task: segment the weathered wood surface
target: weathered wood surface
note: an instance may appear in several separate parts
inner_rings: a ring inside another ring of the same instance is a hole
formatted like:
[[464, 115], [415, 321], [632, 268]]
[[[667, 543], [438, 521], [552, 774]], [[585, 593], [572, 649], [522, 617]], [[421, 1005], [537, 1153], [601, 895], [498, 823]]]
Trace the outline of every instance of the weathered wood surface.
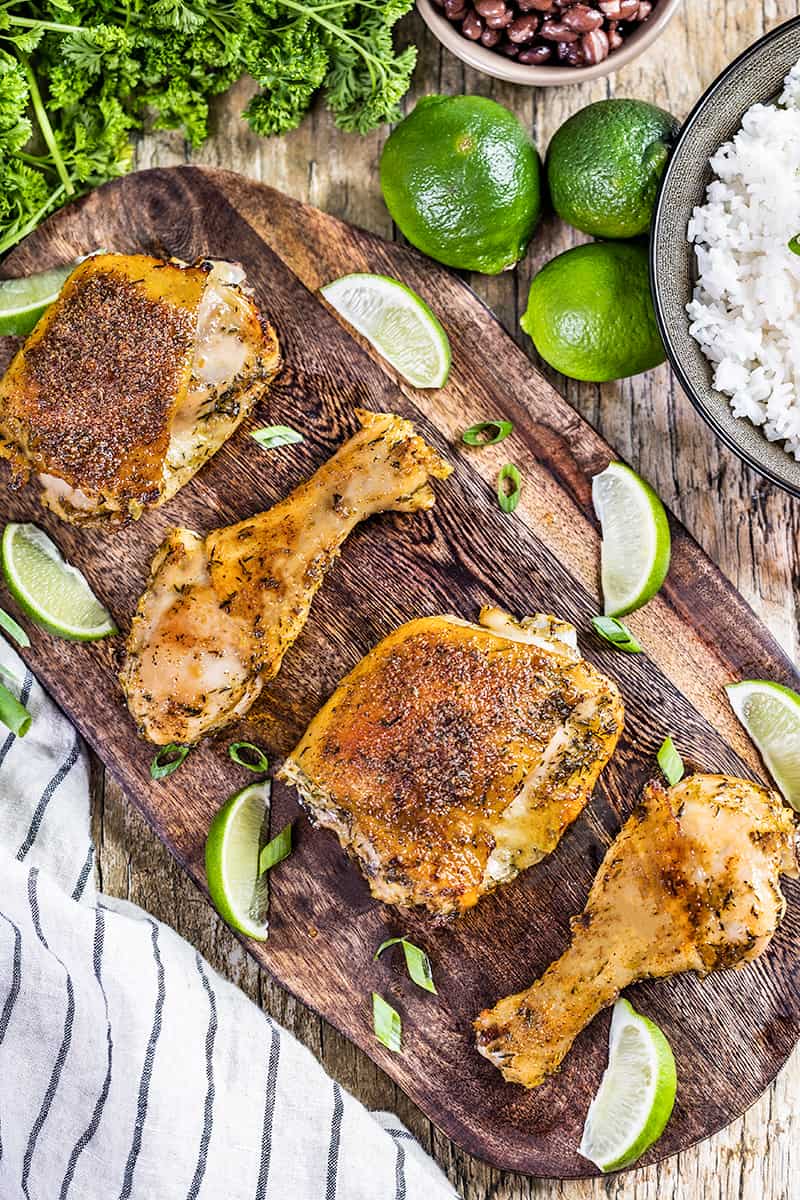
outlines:
[[[214, 963], [309, 1045], [332, 1073], [370, 1106], [393, 1108], [433, 1152], [468, 1200], [599, 1200], [599, 1196], [620, 1200], [795, 1200], [800, 1191], [800, 1050], [759, 1103], [721, 1134], [667, 1162], [604, 1182], [552, 1183], [494, 1171], [459, 1151], [426, 1120], [368, 1057], [283, 992], [246, 955], [116, 787], [97, 776], [95, 826], [103, 887], [144, 904], [191, 939]], [[558, 382], [559, 388], [631, 463], [648, 475], [697, 539], [760, 614], [789, 654], [798, 659], [798, 608], [800, 604], [800, 505], [762, 482], [719, 447], [664, 369], [631, 382], [598, 388]], [[711, 0], [689, 0], [657, 48], [606, 83], [536, 92], [507, 87], [468, 71], [440, 49], [415, 18], [407, 23], [407, 34], [421, 46], [415, 93], [471, 91], [491, 95], [509, 105], [530, 128], [542, 149], [559, 123], [584, 103], [612, 94], [644, 97], [682, 114], [725, 63], [760, 34], [798, 11], [794, 0]], [[327, 118], [317, 113], [290, 137], [266, 142], [251, 136], [237, 115], [248, 93], [243, 87], [216, 109], [214, 139], [193, 159], [239, 170], [385, 236], [392, 236], [392, 224], [381, 201], [376, 175], [383, 133], [360, 139], [336, 133]], [[498, 279], [473, 279], [472, 284], [523, 346], [517, 325], [531, 275], [543, 260], [570, 244], [574, 235], [551, 221], [545, 226], [522, 269]], [[184, 145], [171, 134], [145, 138], [138, 153], [139, 166], [185, 162]]]
[[[38, 520], [95, 585], [123, 630], [128, 627], [154, 552], [171, 524], [204, 529], [244, 518], [281, 498], [353, 429], [353, 406], [405, 412], [456, 466], [430, 515], [385, 518], [355, 532], [317, 599], [307, 627], [247, 718], [193, 752], [178, 774], [154, 784], [148, 774], [152, 754], [124, 713], [117, 675], [120, 647], [113, 640], [89, 647], [34, 633], [25, 658], [195, 880], [204, 886], [203, 849], [211, 818], [222, 800], [243, 782], [225, 752], [231, 737], [259, 741], [274, 760], [286, 755], [343, 674], [379, 639], [407, 619], [444, 610], [471, 617], [483, 603], [510, 604], [517, 613], [555, 610], [580, 630], [585, 654], [619, 682], [626, 705], [626, 731], [586, 810], [551, 856], [448, 928], [377, 905], [330, 835], [312, 835], [303, 819], [296, 824], [292, 862], [273, 877], [269, 941], [251, 950], [272, 975], [368, 1051], [447, 1134], [497, 1166], [549, 1177], [584, 1176], [588, 1165], [576, 1152], [585, 1111], [605, 1059], [607, 1017], [591, 1024], [557, 1077], [529, 1093], [509, 1086], [474, 1050], [471, 1020], [501, 994], [525, 988], [564, 949], [570, 917], [580, 911], [600, 860], [655, 768], [654, 755], [667, 732], [675, 732], [688, 763], [702, 770], [759, 774], [758, 760], [724, 699], [724, 684], [742, 677], [766, 677], [800, 688], [800, 675], [744, 602], [685, 531], [675, 523], [670, 574], [659, 596], [629, 620], [648, 653], [622, 656], [590, 634], [590, 618], [598, 609], [599, 536], [592, 514], [590, 480], [615, 454], [534, 368], [464, 283], [432, 262], [238, 175], [186, 166], [138, 173], [116, 182], [59, 214], [8, 258], [8, 269], [22, 274], [73, 258], [97, 242], [119, 251], [161, 251], [191, 261], [201, 255], [241, 259], [260, 304], [277, 327], [286, 363], [255, 419], [302, 425], [304, 444], [266, 459], [242, 432], [168, 506], [113, 534], [66, 527], [41, 509], [32, 488], [0, 495], [1, 518]], [[771, 1082], [800, 1035], [800, 887], [788, 883], [789, 911], [767, 954], [746, 971], [644, 985], [632, 995], [666, 1032], [676, 1053], [682, 1084], [675, 1112], [652, 1158], [682, 1149], [736, 1118]], [[320, 284], [349, 270], [381, 270], [406, 280], [444, 316], [453, 346], [453, 369], [446, 388], [423, 394], [402, 388], [380, 356], [367, 354], [317, 298]], [[436, 1001], [421, 993], [389, 962], [371, 963], [375, 946], [403, 932], [429, 950], [440, 987]], [[404, 1023], [405, 1051], [395, 1056], [376, 1044], [367, 999], [375, 987], [397, 996]], [[460, 449], [460, 431], [487, 413], [512, 420], [515, 430], [500, 449]], [[524, 481], [521, 505], [511, 518], [500, 513], [495, 494], [496, 471], [508, 456], [520, 467]], [[273, 833], [298, 812], [294, 795], [281, 787], [273, 791]]]

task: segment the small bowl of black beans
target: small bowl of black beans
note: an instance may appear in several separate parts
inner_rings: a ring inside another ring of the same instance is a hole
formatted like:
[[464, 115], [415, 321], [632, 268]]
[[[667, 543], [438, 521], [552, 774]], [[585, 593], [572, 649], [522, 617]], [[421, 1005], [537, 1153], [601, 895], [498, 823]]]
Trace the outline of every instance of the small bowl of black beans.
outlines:
[[499, 79], [533, 86], [559, 85], [599, 77], [624, 66], [654, 42], [678, 8], [681, 0], [484, 0], [417, 0], [417, 7], [430, 30], [451, 51], [470, 66]]

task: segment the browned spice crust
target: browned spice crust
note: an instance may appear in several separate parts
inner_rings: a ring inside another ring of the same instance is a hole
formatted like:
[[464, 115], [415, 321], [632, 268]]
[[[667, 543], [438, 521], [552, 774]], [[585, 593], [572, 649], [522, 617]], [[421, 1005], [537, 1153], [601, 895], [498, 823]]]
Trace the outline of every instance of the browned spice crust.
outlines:
[[65, 297], [43, 337], [25, 350], [26, 378], [16, 415], [36, 430], [31, 450], [45, 472], [52, 463], [59, 476], [91, 493], [108, 493], [145, 503], [158, 498], [164, 460], [170, 436], [170, 421], [193, 345], [197, 311], [146, 296], [136, 283], [111, 269], [87, 277]]

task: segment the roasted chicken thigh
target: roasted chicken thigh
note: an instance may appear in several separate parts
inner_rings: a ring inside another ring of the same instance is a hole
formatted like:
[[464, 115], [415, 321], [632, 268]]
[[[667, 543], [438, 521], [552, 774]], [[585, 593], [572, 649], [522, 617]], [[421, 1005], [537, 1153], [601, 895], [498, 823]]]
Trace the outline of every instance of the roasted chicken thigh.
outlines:
[[155, 744], [192, 743], [247, 712], [266, 682], [277, 674], [284, 655], [302, 630], [315, 594], [349, 533], [360, 521], [385, 510], [410, 513], [432, 507], [435, 500], [429, 477], [445, 479], [452, 470], [414, 431], [411, 423], [397, 416], [357, 410], [362, 427], [311, 478], [270, 510], [203, 537], [186, 529], [172, 529], [153, 561], [150, 579], [132, 624], [121, 679], [128, 706], [142, 734]]
[[79, 264], [14, 359], [0, 385], [0, 455], [11, 461], [16, 478], [36, 477], [44, 504], [69, 522], [97, 524], [141, 515], [142, 509], [163, 503], [182, 487], [237, 429], [278, 369], [280, 356], [276, 334], [261, 318], [244, 284], [244, 271], [233, 263], [207, 262], [192, 266], [145, 256], [102, 253]]
[[780, 888], [780, 874], [797, 875], [797, 832], [793, 814], [775, 793], [742, 779], [697, 774], [683, 780], [667, 791], [658, 783], [647, 786], [642, 803], [610, 847], [596, 877], [583, 913], [573, 920], [571, 946], [528, 990], [504, 998], [475, 1021], [479, 1051], [499, 1068], [507, 1081], [533, 1088], [557, 1070], [579, 1032], [626, 987], [640, 980], [696, 970], [701, 976], [718, 969], [743, 966], [766, 948], [786, 908]]
[[280, 775], [298, 789], [301, 799], [316, 821], [337, 833], [342, 846], [359, 864], [376, 899], [404, 906], [423, 905], [436, 914], [463, 913], [484, 894], [550, 853], [589, 799], [600, 772], [612, 754], [623, 725], [623, 706], [617, 687], [579, 655], [573, 627], [544, 615], [517, 622], [502, 610], [486, 608], [475, 625], [453, 616], [426, 617], [403, 625], [377, 645], [340, 684], [284, 764]]

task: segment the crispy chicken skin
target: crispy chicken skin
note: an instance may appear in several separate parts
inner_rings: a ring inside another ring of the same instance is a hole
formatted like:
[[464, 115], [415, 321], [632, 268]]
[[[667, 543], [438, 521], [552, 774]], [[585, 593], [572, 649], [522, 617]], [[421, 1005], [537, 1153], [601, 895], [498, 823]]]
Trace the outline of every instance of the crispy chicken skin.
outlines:
[[543, 615], [517, 622], [500, 609], [486, 608], [476, 626], [453, 616], [426, 617], [403, 625], [377, 645], [340, 684], [284, 764], [280, 775], [297, 788], [304, 804], [318, 823], [337, 832], [341, 845], [358, 862], [376, 899], [403, 906], [422, 905], [437, 915], [457, 914], [471, 907], [484, 894], [550, 853], [589, 799], [600, 772], [612, 754], [623, 726], [623, 705], [616, 686], [579, 656], [573, 627]]
[[304, 627], [313, 598], [351, 529], [371, 515], [388, 510], [411, 513], [431, 508], [436, 500], [428, 478], [446, 479], [452, 470], [414, 431], [411, 423], [395, 415], [356, 410], [362, 427], [306, 482], [270, 510], [203, 537], [186, 529], [172, 529], [155, 557], [148, 586], [141, 599], [127, 643], [126, 658], [120, 678], [130, 711], [143, 735], [155, 744], [192, 743], [247, 712], [266, 682], [277, 674], [284, 655]]
[[35, 475], [43, 504], [71, 523], [100, 524], [139, 516], [144, 508], [159, 505], [176, 493], [235, 431], [278, 370], [281, 358], [275, 332], [262, 319], [243, 285], [244, 273], [235, 263], [207, 262], [192, 266], [142, 255], [97, 254], [80, 263], [14, 359], [0, 385], [0, 456], [9, 459], [18, 481]]
[[559, 1067], [579, 1032], [626, 987], [639, 980], [695, 970], [702, 976], [717, 969], [742, 966], [764, 951], [784, 914], [785, 902], [780, 889], [780, 874], [797, 875], [797, 833], [794, 815], [775, 793], [740, 778], [695, 774], [667, 790], [655, 782], [646, 787], [643, 801], [610, 847], [593, 884], [584, 913], [572, 921], [572, 941], [565, 953], [529, 989], [503, 999], [475, 1021], [479, 1051], [499, 1068], [507, 1081], [534, 1088]]

